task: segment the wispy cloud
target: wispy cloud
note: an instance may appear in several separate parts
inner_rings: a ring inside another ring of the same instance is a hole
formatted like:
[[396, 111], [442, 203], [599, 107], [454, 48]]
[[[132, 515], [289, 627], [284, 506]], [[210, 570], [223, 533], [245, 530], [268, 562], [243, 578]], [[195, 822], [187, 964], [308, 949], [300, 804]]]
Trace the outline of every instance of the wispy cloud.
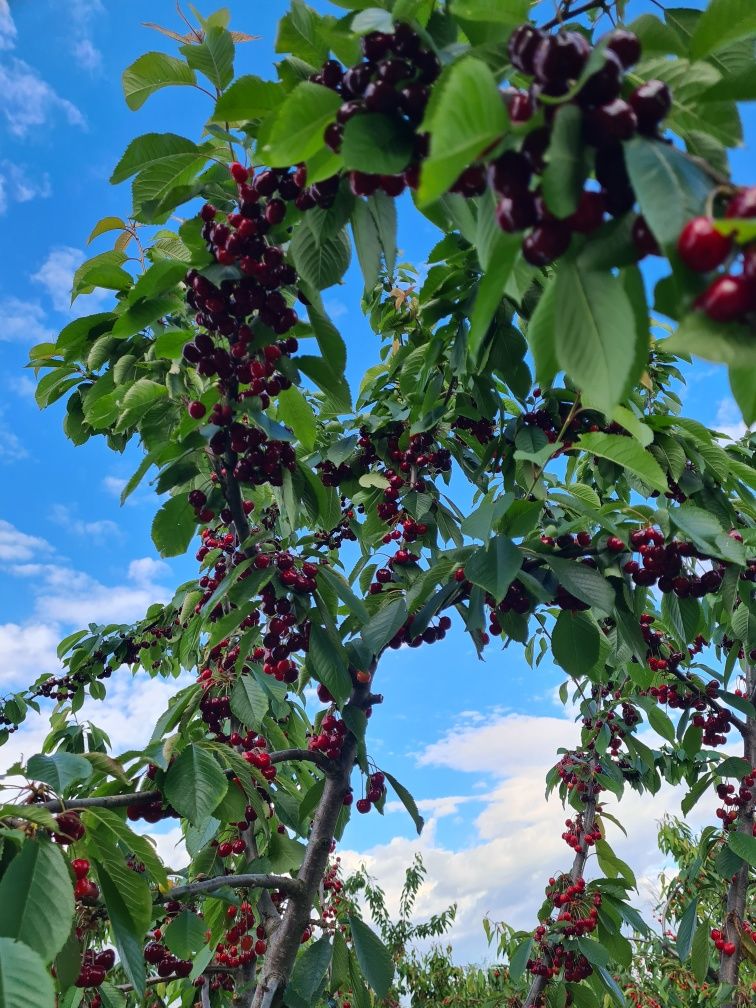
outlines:
[[15, 57], [11, 57], [0, 64], [0, 110], [10, 133], [19, 138], [24, 138], [33, 128], [42, 127], [61, 115], [70, 126], [85, 127], [86, 123], [83, 114], [73, 103], [57, 94], [51, 85], [41, 78], [35, 69], [24, 61]]
[[24, 343], [36, 343], [50, 341], [55, 337], [52, 331], [45, 323], [46, 318], [44, 310], [39, 303], [12, 297], [0, 299], [0, 341]]
[[17, 33], [16, 28], [9, 7], [8, 0], [0, 0], [0, 50], [9, 50], [13, 48], [15, 44]]
[[33, 174], [31, 170], [21, 165], [3, 159], [0, 163], [0, 216], [8, 210], [10, 203], [23, 203], [36, 199], [49, 197], [53, 193], [48, 172]]
[[740, 439], [748, 429], [742, 419], [741, 411], [732, 397], [727, 397], [718, 403], [717, 411], [713, 426], [715, 430], [734, 440]]
[[98, 71], [102, 65], [102, 54], [96, 46], [92, 37], [93, 27], [93, 22], [97, 16], [104, 13], [104, 8], [100, 0], [69, 0], [68, 8], [70, 29], [72, 36], [72, 50], [74, 58], [81, 68], [90, 72]]
[[[68, 246], [60, 246], [52, 249], [38, 271], [31, 275], [31, 280], [44, 288], [56, 311], [67, 314], [71, 313], [71, 291], [74, 274], [85, 258], [84, 253], [79, 249]], [[96, 310], [98, 306], [111, 297], [111, 292], [98, 288], [86, 296], [87, 310]]]
[[50, 517], [53, 522], [72, 534], [86, 539], [93, 543], [100, 544], [111, 540], [115, 537], [121, 537], [122, 533], [118, 525], [113, 521], [106, 519], [90, 521], [86, 521], [77, 517], [71, 508], [61, 504], [57, 504], [52, 507]]

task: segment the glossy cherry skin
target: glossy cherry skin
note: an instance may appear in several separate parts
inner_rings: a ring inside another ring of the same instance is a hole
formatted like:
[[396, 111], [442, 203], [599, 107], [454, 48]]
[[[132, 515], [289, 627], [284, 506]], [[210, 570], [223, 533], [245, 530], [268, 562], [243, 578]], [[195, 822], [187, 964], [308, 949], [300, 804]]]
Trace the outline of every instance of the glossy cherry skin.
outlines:
[[737, 320], [748, 312], [753, 303], [752, 287], [747, 278], [742, 275], [733, 276], [726, 274], [716, 278], [703, 294], [696, 299], [695, 306], [715, 321], [725, 323]]
[[656, 132], [660, 123], [671, 110], [672, 100], [671, 92], [663, 81], [653, 80], [640, 85], [630, 96], [629, 103], [636, 115], [638, 122], [638, 129], [641, 133], [652, 134]]
[[714, 227], [710, 217], [700, 216], [688, 221], [679, 237], [677, 246], [680, 257], [689, 268], [698, 272], [709, 272], [722, 264], [729, 254], [732, 244], [732, 239], [719, 233]]

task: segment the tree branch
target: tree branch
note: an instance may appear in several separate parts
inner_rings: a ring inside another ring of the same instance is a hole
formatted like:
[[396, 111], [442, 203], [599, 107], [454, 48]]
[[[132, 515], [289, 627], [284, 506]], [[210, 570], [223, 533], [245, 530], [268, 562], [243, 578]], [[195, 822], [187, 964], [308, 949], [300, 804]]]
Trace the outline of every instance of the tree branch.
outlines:
[[39, 803], [35, 802], [30, 807], [47, 809], [53, 812], [60, 812], [72, 810], [92, 808], [119, 808], [134, 804], [150, 803], [158, 800], [163, 801], [163, 796], [159, 791], [115, 795], [101, 796], [89, 798], [71, 799], [64, 800], [54, 799]]
[[162, 902], [214, 891], [227, 886], [234, 888], [256, 888], [272, 890], [278, 890], [292, 896], [299, 894], [302, 889], [302, 884], [298, 879], [287, 876], [282, 876], [266, 873], [253, 874], [223, 875], [171, 888], [168, 892], [160, 895], [159, 900]]
[[612, 5], [604, 0], [590, 0], [574, 10], [570, 10], [570, 0], [566, 0], [562, 5], [558, 14], [552, 19], [541, 26], [541, 30], [546, 31], [558, 26], [562, 24], [566, 19], [575, 17], [595, 9], [600, 9], [604, 12], [608, 11]]
[[312, 763], [327, 773], [333, 772], [335, 766], [334, 761], [331, 760], [323, 753], [302, 748], [292, 748], [290, 749], [280, 750], [270, 753], [271, 763], [276, 764], [286, 762], [295, 762], [299, 761]]

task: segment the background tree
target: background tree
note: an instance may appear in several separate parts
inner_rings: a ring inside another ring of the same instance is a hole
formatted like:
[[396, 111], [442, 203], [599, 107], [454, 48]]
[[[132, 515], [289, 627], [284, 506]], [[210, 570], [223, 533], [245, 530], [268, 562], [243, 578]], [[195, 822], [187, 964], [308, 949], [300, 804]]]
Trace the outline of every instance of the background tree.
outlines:
[[[753, 19], [733, 0], [613, 27], [618, 4], [565, 8], [539, 29], [524, 23], [527, 2], [408, 2], [323, 15], [295, 0], [279, 27], [277, 80], [233, 76], [234, 45], [244, 41], [220, 10], [175, 38], [179, 55], [149, 52], [124, 71], [124, 93], [131, 109], [168, 85], [199, 86], [213, 102], [199, 142], [170, 132], [137, 136], [114, 168], [113, 182], [132, 180], [132, 215], [98, 221], [92, 236], [118, 231], [115, 247], [83, 263], [74, 277], [73, 296], [99, 287], [114, 291], [112, 309], [76, 320], [32, 353], [41, 407], [66, 397], [65, 432], [77, 444], [101, 435], [115, 451], [136, 440], [144, 453], [124, 500], [150, 471], [163, 502], [151, 529], [162, 556], [183, 555], [199, 534], [198, 575], [133, 626], [91, 626], [60, 643], [64, 672], [5, 698], [2, 715], [7, 734], [44, 707], [52, 726], [43, 751], [10, 771], [25, 781], [2, 809], [0, 1004], [36, 1008], [162, 1003], [303, 1007], [348, 988], [357, 1008], [389, 995], [395, 969], [389, 949], [355, 912], [346, 917], [350, 944], [335, 924], [332, 852], [352, 812], [380, 811], [390, 787], [421, 829], [417, 805], [388, 767], [378, 768], [369, 755], [367, 721], [380, 711], [380, 661], [388, 648], [440, 645], [455, 616], [481, 654], [496, 640], [521, 643], [533, 663], [549, 652], [569, 677], [561, 693], [581, 710], [581, 742], [548, 775], [569, 810], [564, 835], [573, 863], [549, 879], [538, 925], [511, 953], [509, 979], [528, 978], [523, 1005], [625, 1003], [611, 964], [630, 966], [634, 949], [620, 927], [643, 927], [630, 895], [636, 879], [606, 840], [609, 797], [685, 782], [684, 812], [705, 795], [722, 799], [715, 866], [728, 893], [719, 931], [718, 999], [729, 1006], [741, 996], [746, 904], [754, 866], [756, 520], [753, 452], [680, 415], [681, 356], [693, 352], [728, 363], [733, 394], [753, 421], [754, 225], [756, 190], [728, 182], [726, 149], [741, 139], [736, 100], [752, 97]], [[102, 732], [74, 724], [86, 694], [99, 699], [124, 665], [136, 676], [196, 673], [196, 683], [177, 691], [146, 747], [113, 756]], [[347, 349], [319, 294], [344, 276], [354, 244], [365, 278], [363, 305], [380, 347], [354, 404], [344, 374]], [[441, 232], [423, 282], [396, 259], [396, 200], [404, 191]], [[147, 837], [127, 824], [179, 819], [189, 863], [169, 872]], [[694, 899], [682, 913], [677, 945], [684, 960], [698, 912]], [[663, 275], [649, 297], [638, 262], [658, 254]], [[321, 705], [315, 713], [304, 701], [311, 682]], [[717, 751], [735, 738], [737, 757]]]

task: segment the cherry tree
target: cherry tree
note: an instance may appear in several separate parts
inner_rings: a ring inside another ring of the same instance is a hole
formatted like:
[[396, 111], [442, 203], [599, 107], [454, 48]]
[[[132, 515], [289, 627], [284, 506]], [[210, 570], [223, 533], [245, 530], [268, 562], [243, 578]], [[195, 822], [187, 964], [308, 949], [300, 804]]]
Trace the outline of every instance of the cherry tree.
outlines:
[[[527, 0], [397, 0], [374, 6], [337, 0], [330, 15], [294, 0], [278, 24], [276, 77], [234, 76], [234, 48], [251, 39], [220, 12], [160, 33], [164, 50], [145, 53], [123, 72], [124, 98], [133, 111], [165, 86], [197, 87], [208, 96], [207, 120], [188, 132], [138, 135], [113, 169], [113, 183], [131, 182], [131, 210], [96, 222], [91, 240], [115, 233], [115, 244], [78, 267], [72, 294], [112, 290], [112, 308], [74, 321], [30, 354], [41, 408], [65, 399], [64, 432], [76, 445], [101, 436], [115, 452], [137, 444], [142, 461], [122, 492], [124, 501], [149, 474], [158, 497], [151, 535], [162, 557], [196, 556], [197, 574], [131, 626], [90, 626], [60, 642], [61, 672], [2, 699], [3, 742], [31, 716], [51, 719], [43, 751], [8, 771], [0, 869], [0, 1007], [9, 1008], [189, 1004], [303, 1008], [323, 1001], [366, 1007], [390, 993], [394, 959], [354, 902], [345, 902], [332, 854], [352, 815], [380, 812], [390, 790], [421, 830], [417, 805], [390, 765], [378, 767], [370, 753], [369, 719], [381, 717], [381, 660], [390, 648], [442, 647], [454, 620], [506, 680], [501, 648], [520, 646], [534, 666], [549, 655], [567, 675], [560, 695], [580, 708], [581, 742], [559, 757], [546, 782], [564, 801], [570, 862], [549, 878], [533, 930], [509, 947], [508, 974], [520, 1006], [625, 1004], [616, 975], [635, 955], [626, 930], [645, 928], [634, 903], [635, 876], [606, 839], [627, 788], [653, 795], [664, 782], [685, 785], [684, 814], [700, 801], [711, 807], [715, 871], [725, 900], [719, 920], [698, 921], [696, 877], [678, 923], [676, 948], [681, 960], [718, 958], [715, 986], [720, 1005], [746, 1003], [740, 965], [754, 950], [745, 926], [756, 858], [753, 785], [756, 781], [756, 518], [753, 450], [683, 416], [680, 393], [691, 354], [724, 364], [746, 423], [755, 421], [756, 189], [731, 183], [726, 151], [742, 141], [737, 101], [753, 98], [754, 16], [744, 0], [713, 0], [703, 12], [677, 8], [628, 20], [632, 3], [561, 4], [554, 19], [529, 24]], [[113, 754], [102, 731], [75, 720], [85, 699], [104, 700], [110, 676], [179, 678], [193, 678], [177, 690], [145, 746]], [[355, 250], [364, 281], [362, 308], [375, 337], [374, 357], [355, 396], [344, 376], [348, 347], [325, 309], [321, 292], [342, 280]], [[397, 219], [422, 214], [439, 230], [423, 271], [397, 261]], [[148, 827], [168, 818], [180, 824], [187, 855], [179, 870], [158, 858]]]

